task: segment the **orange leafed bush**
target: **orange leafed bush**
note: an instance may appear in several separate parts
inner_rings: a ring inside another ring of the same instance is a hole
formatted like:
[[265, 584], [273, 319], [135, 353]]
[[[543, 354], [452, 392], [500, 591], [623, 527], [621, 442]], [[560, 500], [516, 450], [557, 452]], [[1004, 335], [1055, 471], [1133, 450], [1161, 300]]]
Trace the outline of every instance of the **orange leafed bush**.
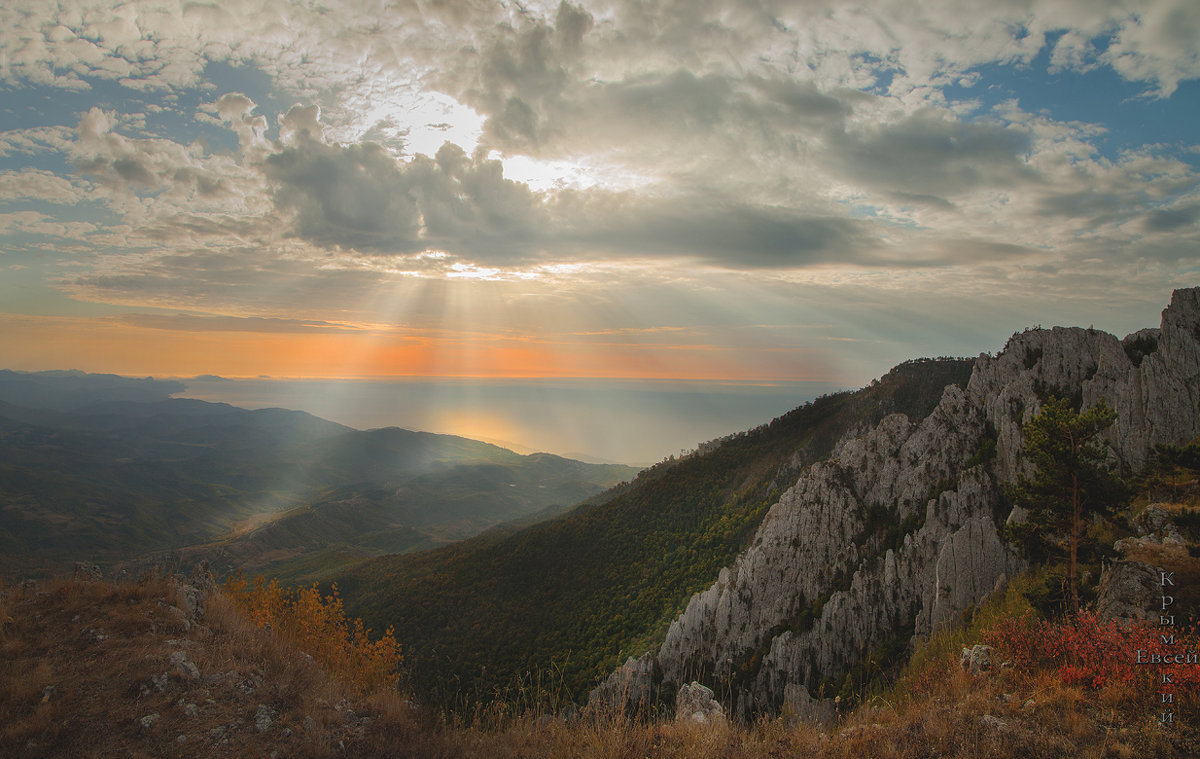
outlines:
[[240, 574], [230, 577], [225, 584], [225, 591], [240, 611], [259, 627], [267, 627], [311, 656], [329, 672], [365, 694], [396, 686], [402, 654], [391, 627], [375, 640], [360, 619], [347, 618], [335, 584], [329, 595], [322, 596], [316, 585], [308, 588], [281, 588], [275, 579], [268, 582], [260, 575], [250, 584]]

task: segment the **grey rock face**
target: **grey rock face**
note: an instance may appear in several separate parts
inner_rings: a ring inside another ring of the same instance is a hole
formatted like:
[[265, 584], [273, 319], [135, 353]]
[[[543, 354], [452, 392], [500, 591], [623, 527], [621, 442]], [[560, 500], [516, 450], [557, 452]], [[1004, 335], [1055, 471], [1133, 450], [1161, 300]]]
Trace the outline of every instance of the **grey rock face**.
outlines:
[[1160, 600], [1162, 592], [1159, 570], [1151, 565], [1140, 562], [1121, 561], [1107, 567], [1101, 575], [1096, 606], [1097, 613], [1103, 621], [1118, 618], [1151, 619], [1155, 602]]
[[884, 646], [893, 649], [953, 621], [1023, 566], [999, 536], [998, 525], [1023, 517], [1007, 509], [1002, 489], [1022, 474], [1022, 428], [1049, 394], [1081, 397], [1086, 407], [1103, 399], [1118, 415], [1105, 437], [1112, 459], [1125, 473], [1137, 470], [1154, 444], [1185, 442], [1200, 434], [1200, 289], [1177, 290], [1158, 330], [1138, 332], [1123, 341], [1097, 330], [1073, 328], [1036, 329], [1014, 335], [999, 356], [980, 355], [965, 389], [948, 385], [936, 410], [919, 422], [894, 413], [874, 428], [845, 436], [828, 459], [805, 468], [763, 520], [749, 548], [693, 599], [671, 625], [659, 650], [629, 661], [593, 692], [592, 701], [620, 702], [622, 692], [644, 700], [698, 678], [733, 696], [727, 705], [743, 716], [762, 710], [776, 711], [831, 681], [838, 682], [853, 665]]
[[724, 720], [724, 712], [722, 706], [715, 700], [713, 691], [694, 681], [689, 684], [682, 686], [677, 693], [676, 700], [676, 720], [694, 722], [705, 724]]
[[836, 702], [832, 698], [817, 699], [813, 698], [805, 686], [797, 683], [788, 683], [784, 690], [784, 703], [782, 711], [794, 721], [813, 723], [830, 724], [836, 722]]
[[655, 669], [657, 663], [653, 652], [647, 652], [638, 658], [630, 658], [589, 694], [589, 705], [604, 709], [624, 709], [633, 713], [651, 706], [657, 701], [658, 685]]
[[1186, 542], [1168, 511], [1160, 504], [1149, 504], [1132, 522], [1132, 526], [1141, 538], [1148, 542], [1153, 542], [1164, 544], [1184, 545]]

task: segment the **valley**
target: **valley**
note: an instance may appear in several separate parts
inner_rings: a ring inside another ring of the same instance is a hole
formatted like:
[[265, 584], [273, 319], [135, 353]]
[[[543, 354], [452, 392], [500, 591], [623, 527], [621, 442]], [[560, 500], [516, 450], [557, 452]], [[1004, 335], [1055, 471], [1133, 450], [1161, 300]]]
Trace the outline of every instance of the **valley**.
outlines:
[[342, 554], [358, 558], [431, 546], [472, 535], [498, 524], [570, 506], [636, 474], [632, 466], [584, 464], [548, 454], [521, 455], [497, 446], [463, 438], [390, 428], [358, 431], [300, 412], [277, 409], [246, 410], [227, 405], [171, 398], [179, 383], [57, 372], [35, 374], [0, 371], [0, 570], [14, 574], [61, 571], [76, 559], [125, 564], [130, 570], [151, 565], [174, 551], [191, 558], [209, 555], [224, 573], [239, 568], [285, 575], [300, 556], [300, 574], [326, 574]]

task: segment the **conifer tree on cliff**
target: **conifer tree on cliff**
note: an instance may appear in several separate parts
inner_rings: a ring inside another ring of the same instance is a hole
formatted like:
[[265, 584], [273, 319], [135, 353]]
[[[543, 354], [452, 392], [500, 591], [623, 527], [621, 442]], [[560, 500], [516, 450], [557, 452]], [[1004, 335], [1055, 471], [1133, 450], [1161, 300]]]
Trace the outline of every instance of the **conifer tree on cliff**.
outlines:
[[1095, 513], [1107, 513], [1123, 496], [1122, 484], [1105, 463], [1105, 454], [1096, 437], [1115, 422], [1116, 413], [1102, 401], [1083, 412], [1076, 411], [1068, 399], [1052, 396], [1023, 428], [1024, 453], [1035, 469], [1031, 478], [1021, 477], [1012, 492], [1015, 503], [1028, 511], [1026, 522], [1010, 527], [1010, 536], [1029, 550], [1035, 557], [1066, 553], [1068, 599], [1071, 612], [1079, 611], [1078, 571], [1080, 542], [1084, 533], [1087, 517]]

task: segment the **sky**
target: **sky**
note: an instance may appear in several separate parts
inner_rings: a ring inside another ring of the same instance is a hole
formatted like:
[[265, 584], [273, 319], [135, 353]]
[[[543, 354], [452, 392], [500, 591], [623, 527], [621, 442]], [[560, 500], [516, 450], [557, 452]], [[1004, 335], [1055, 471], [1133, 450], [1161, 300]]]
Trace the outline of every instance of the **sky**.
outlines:
[[[998, 351], [1011, 333], [1033, 325], [1091, 325], [1121, 335], [1156, 324], [1173, 288], [1200, 284], [1200, 8], [1195, 1], [882, 0], [864, 5], [830, 1], [706, 0], [521, 3], [480, 0], [254, 0], [125, 2], [9, 0], [0, 7], [0, 367], [19, 370], [74, 369], [138, 376], [232, 378], [240, 389], [196, 379], [196, 397], [306, 398], [311, 409], [344, 398], [343, 416], [395, 423], [384, 406], [430, 405], [417, 421], [461, 434], [503, 430], [529, 439], [548, 425], [571, 426], [573, 438], [542, 436], [546, 447], [574, 447], [593, 425], [640, 416], [655, 429], [632, 436], [640, 451], [671, 453], [702, 415], [740, 430], [830, 387], [859, 387], [906, 358]], [[457, 395], [395, 388], [476, 386], [500, 425]], [[509, 398], [513, 388], [556, 407], [545, 420]], [[368, 415], [355, 387], [393, 398]], [[620, 458], [619, 440], [591, 454]]]

